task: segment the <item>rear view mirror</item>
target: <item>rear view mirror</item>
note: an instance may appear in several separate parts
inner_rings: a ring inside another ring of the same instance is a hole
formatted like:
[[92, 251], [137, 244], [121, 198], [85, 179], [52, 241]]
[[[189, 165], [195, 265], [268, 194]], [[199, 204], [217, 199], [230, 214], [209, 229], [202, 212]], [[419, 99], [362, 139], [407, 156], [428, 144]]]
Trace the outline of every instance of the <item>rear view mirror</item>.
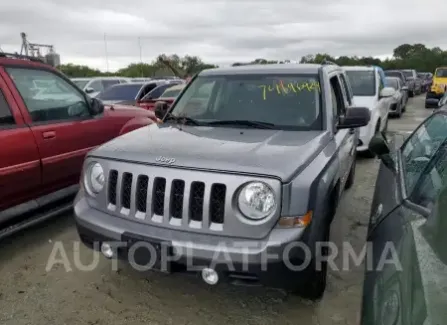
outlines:
[[155, 103], [154, 111], [155, 115], [158, 119], [163, 119], [167, 112], [169, 108], [169, 106], [166, 102], [162, 101], [159, 101]]
[[347, 108], [346, 115], [340, 118], [339, 123], [337, 127], [339, 129], [347, 129], [356, 128], [360, 127], [365, 126], [369, 123], [371, 114], [369, 108], [359, 107]]

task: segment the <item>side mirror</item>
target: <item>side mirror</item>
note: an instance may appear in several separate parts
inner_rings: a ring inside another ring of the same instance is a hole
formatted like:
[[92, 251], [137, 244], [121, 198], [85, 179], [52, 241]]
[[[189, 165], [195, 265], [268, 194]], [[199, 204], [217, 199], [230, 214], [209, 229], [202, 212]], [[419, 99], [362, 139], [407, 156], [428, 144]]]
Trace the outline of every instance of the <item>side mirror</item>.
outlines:
[[359, 107], [352, 107], [347, 109], [346, 115], [340, 118], [339, 123], [337, 127], [339, 129], [347, 129], [356, 128], [360, 127], [365, 126], [369, 123], [371, 114], [369, 108]]
[[101, 100], [100, 100], [96, 98], [91, 98], [90, 101], [90, 110], [93, 115], [98, 115], [103, 113], [104, 111], [104, 105]]
[[403, 91], [407, 91], [410, 89], [406, 86], [403, 86], [402, 89]]
[[377, 134], [371, 140], [369, 144], [368, 149], [374, 153], [379, 157], [390, 153], [390, 149], [388, 145], [388, 143], [386, 139], [381, 132]]
[[395, 90], [393, 88], [389, 87], [385, 87], [380, 91], [379, 98], [386, 98], [394, 96], [395, 92]]
[[96, 91], [92, 88], [90, 87], [86, 87], [84, 91], [88, 94], [95, 92]]
[[165, 116], [169, 108], [169, 106], [166, 102], [162, 101], [159, 101], [155, 103], [154, 111], [155, 115], [158, 119], [163, 119]]
[[385, 166], [390, 169], [393, 173], [396, 173], [396, 169], [394, 160], [393, 159], [390, 154], [391, 151], [386, 138], [383, 133], [378, 133], [378, 134], [374, 136], [371, 140], [369, 144], [368, 149], [379, 157]]

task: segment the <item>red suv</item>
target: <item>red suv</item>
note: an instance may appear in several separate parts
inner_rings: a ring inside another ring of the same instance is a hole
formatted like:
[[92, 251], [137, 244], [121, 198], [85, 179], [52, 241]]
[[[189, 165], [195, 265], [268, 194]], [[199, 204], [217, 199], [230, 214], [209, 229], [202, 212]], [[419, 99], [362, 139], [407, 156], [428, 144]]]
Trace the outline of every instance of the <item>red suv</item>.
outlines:
[[84, 157], [87, 152], [119, 135], [151, 123], [156, 119], [154, 113], [141, 108], [130, 106], [104, 106], [101, 101], [91, 98], [81, 90], [59, 71], [33, 58], [9, 54], [0, 53], [0, 238], [71, 208], [72, 199], [77, 190]]

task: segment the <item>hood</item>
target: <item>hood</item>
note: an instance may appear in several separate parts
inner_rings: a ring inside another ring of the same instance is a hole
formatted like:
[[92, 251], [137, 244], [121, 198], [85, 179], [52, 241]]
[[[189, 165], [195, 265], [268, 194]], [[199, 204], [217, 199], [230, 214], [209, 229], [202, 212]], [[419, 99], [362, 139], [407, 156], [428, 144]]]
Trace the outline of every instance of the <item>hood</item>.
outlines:
[[365, 107], [371, 110], [376, 106], [377, 101], [377, 97], [375, 96], [354, 96], [353, 99], [353, 103], [355, 107]]
[[437, 77], [433, 79], [433, 84], [443, 85], [447, 85], [447, 77]]
[[134, 100], [100, 100], [102, 101], [104, 105], [114, 105], [118, 104], [123, 105], [131, 105], [131, 106], [136, 104], [136, 101]]
[[447, 91], [447, 78], [435, 77], [433, 80], [432, 87], [431, 91], [438, 93], [442, 93], [446, 91]]
[[156, 120], [155, 113], [135, 106], [117, 104], [109, 105], [105, 104], [104, 113], [106, 116], [127, 117], [148, 117], [154, 120]]
[[183, 126], [182, 130], [172, 125], [162, 125], [155, 124], [135, 130], [119, 137], [99, 147], [90, 154], [96, 156], [114, 159], [120, 159], [158, 165], [156, 158], [162, 156], [169, 159], [176, 159], [172, 166], [194, 169], [214, 170], [273, 176], [278, 178], [285, 182], [289, 181], [294, 175], [302, 170], [324, 149], [331, 139], [329, 131], [292, 131], [226, 128], [222, 127], [205, 127]]

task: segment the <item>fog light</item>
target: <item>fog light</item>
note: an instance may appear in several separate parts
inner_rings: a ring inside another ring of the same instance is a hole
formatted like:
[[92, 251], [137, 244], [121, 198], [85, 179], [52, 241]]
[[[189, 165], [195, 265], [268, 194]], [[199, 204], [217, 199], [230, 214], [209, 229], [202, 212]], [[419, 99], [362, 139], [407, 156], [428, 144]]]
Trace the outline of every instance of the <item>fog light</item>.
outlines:
[[113, 250], [110, 244], [106, 243], [102, 243], [101, 246], [101, 251], [103, 255], [107, 258], [112, 258], [114, 254]]
[[205, 282], [210, 285], [214, 285], [218, 283], [219, 279], [218, 273], [214, 270], [209, 268], [203, 268], [201, 274], [202, 272], [202, 277]]

